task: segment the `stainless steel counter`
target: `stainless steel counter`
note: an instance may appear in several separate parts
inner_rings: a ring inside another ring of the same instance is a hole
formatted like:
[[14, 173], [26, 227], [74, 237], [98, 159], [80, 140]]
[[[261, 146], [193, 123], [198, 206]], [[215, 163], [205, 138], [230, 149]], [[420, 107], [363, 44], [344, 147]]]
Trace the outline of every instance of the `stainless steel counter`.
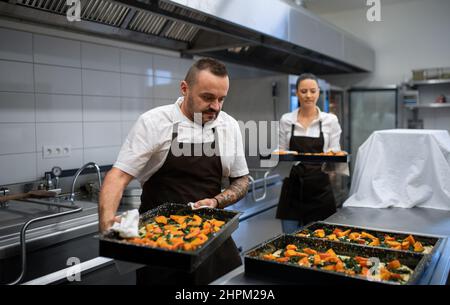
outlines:
[[[75, 204], [83, 207], [83, 211], [65, 218], [58, 218], [31, 228], [27, 236], [27, 249], [34, 251], [57, 244], [66, 244], [69, 249], [70, 240], [77, 238], [88, 237], [91, 244], [96, 233], [98, 224], [97, 203], [85, 201], [76, 201]], [[10, 202], [10, 208], [0, 211], [0, 260], [19, 256], [19, 231], [22, 224], [28, 219], [41, 214], [46, 215], [52, 212], [45, 207], [26, 202]], [[245, 198], [228, 209], [241, 211], [240, 221], [244, 222], [248, 219], [268, 211], [276, 206], [281, 185], [281, 178], [277, 175], [269, 176], [266, 182], [268, 191], [264, 200], [255, 202], [251, 191]], [[99, 258], [97, 249], [90, 245], [89, 253], [86, 253], [86, 257], [92, 256], [89, 261], [83, 261], [86, 266], [85, 274], [101, 268], [115, 264], [113, 260]], [[67, 270], [59, 268], [55, 273], [41, 275], [38, 279], [34, 277], [28, 278], [34, 284], [48, 284], [55, 281], [59, 282], [63, 281]], [[255, 181], [257, 197], [261, 197], [263, 193], [263, 181], [259, 179]], [[246, 235], [235, 231], [235, 236], [239, 240], [240, 235]], [[240, 239], [245, 243], [244, 237]], [[241, 231], [245, 229], [243, 224]]]
[[[447, 237], [450, 237], [450, 211], [445, 211], [419, 208], [405, 209], [396, 208], [384, 209], [356, 208], [341, 208], [337, 213], [326, 219], [327, 222], [345, 225], [354, 225], [377, 229], [390, 230], [446, 237], [440, 248], [433, 257], [427, 269], [420, 280], [419, 284], [424, 285], [443, 285], [446, 283], [450, 268], [450, 243]], [[210, 284], [217, 285], [266, 285], [287, 284], [276, 280], [257, 277], [252, 277], [245, 275], [243, 265], [213, 282]]]

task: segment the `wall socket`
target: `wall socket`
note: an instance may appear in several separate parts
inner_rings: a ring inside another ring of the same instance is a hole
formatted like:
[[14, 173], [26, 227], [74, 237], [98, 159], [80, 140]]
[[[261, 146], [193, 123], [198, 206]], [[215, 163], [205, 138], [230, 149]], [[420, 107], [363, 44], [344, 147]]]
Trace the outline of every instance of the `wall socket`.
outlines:
[[71, 154], [71, 145], [44, 145], [43, 148], [43, 158], [46, 159], [58, 158], [65, 157], [69, 157]]

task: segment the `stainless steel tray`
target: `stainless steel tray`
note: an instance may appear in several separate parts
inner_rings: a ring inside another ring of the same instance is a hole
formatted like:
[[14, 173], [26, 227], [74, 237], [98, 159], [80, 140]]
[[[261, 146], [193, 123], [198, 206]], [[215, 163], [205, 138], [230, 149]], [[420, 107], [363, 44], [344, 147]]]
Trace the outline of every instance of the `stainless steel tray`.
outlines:
[[395, 259], [399, 259], [401, 263], [415, 270], [406, 284], [417, 284], [429, 263], [430, 256], [415, 253], [411, 253], [368, 247], [345, 243], [335, 243], [324, 240], [298, 237], [291, 235], [280, 235], [259, 245], [245, 253], [245, 273], [250, 276], [262, 278], [276, 278], [286, 283], [323, 284], [344, 284], [381, 285], [391, 284], [392, 285], [399, 285], [399, 283], [388, 281], [374, 281], [364, 277], [355, 275], [350, 275], [338, 272], [306, 267], [291, 263], [282, 263], [263, 259], [258, 256], [270, 249], [279, 249], [284, 248], [289, 244], [294, 244], [300, 247], [307, 247], [324, 252], [331, 248], [339, 255], [373, 257], [379, 258], [381, 262], [385, 262]]
[[269, 160], [271, 159], [276, 160], [278, 157], [278, 161], [283, 162], [295, 162], [300, 161], [308, 163], [322, 163], [326, 162], [337, 163], [346, 163], [350, 162], [350, 155], [341, 156], [313, 155], [297, 154], [299, 155], [291, 154], [283, 154], [279, 155], [274, 155], [260, 156], [261, 160]]
[[100, 236], [99, 252], [100, 256], [108, 257], [124, 261], [126, 261], [158, 267], [164, 267], [192, 272], [221, 245], [225, 242], [238, 227], [239, 223], [239, 216], [240, 212], [227, 210], [204, 208], [193, 211], [191, 208], [186, 205], [169, 203], [160, 206], [141, 215], [140, 218], [140, 226], [146, 223], [149, 219], [158, 215], [168, 216], [173, 215], [185, 215], [196, 214], [200, 216], [209, 216], [226, 222], [220, 231], [213, 234], [204, 245], [194, 251], [189, 251], [179, 250], [175, 251], [159, 248], [154, 248], [142, 245], [132, 244], [120, 238], [117, 234], [111, 233]]
[[[327, 229], [333, 231], [336, 227], [344, 231], [350, 229], [353, 231], [363, 231], [372, 235], [379, 238], [387, 234], [394, 238], [403, 240], [409, 235], [413, 235], [416, 241], [420, 242], [424, 245], [430, 245], [434, 247], [431, 252], [427, 254], [432, 256], [437, 250], [440, 246], [443, 240], [443, 237], [434, 236], [430, 236], [419, 234], [406, 232], [402, 232], [389, 230], [380, 230], [366, 227], [346, 225], [341, 225], [320, 221], [312, 223], [293, 233], [290, 235], [295, 235], [302, 232], [306, 230], [310, 231], [314, 231], [318, 229]], [[414, 251], [406, 250], [398, 250], [386, 247], [380, 246], [375, 246], [361, 245], [367, 247], [371, 247], [384, 249], [388, 249], [394, 251], [406, 252], [413, 253], [419, 253]], [[354, 243], [338, 240], [340, 241], [331, 241], [337, 243], [348, 243], [352, 244]], [[308, 237], [314, 239], [323, 239], [318, 237]]]

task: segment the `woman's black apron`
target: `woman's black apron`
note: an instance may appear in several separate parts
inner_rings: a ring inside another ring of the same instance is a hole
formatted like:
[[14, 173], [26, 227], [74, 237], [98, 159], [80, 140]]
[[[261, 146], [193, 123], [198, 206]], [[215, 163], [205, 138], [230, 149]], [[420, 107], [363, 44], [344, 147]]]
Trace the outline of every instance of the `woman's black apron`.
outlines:
[[[321, 171], [321, 164], [301, 163], [292, 167], [289, 177], [284, 179], [277, 211], [277, 219], [298, 220], [302, 224], [306, 224], [313, 221], [322, 220], [330, 216], [336, 212], [336, 204], [328, 174]], [[295, 125], [292, 125], [291, 137], [289, 146], [289, 150], [305, 153], [319, 153], [323, 152], [324, 140], [322, 129], [322, 122], [319, 120], [320, 128], [320, 134], [318, 138], [302, 136], [294, 136], [294, 131]]]
[[[215, 139], [213, 143], [188, 144], [175, 142], [182, 152], [185, 145], [191, 145], [191, 156], [175, 156], [170, 149], [163, 165], [143, 186], [143, 192], [141, 196], [141, 206], [139, 211], [141, 214], [164, 203], [180, 203], [184, 204], [207, 198], [212, 198], [221, 192], [222, 165], [219, 154], [204, 154], [205, 149], [212, 149], [216, 151], [217, 135], [213, 128]], [[178, 270], [164, 268], [146, 267], [137, 271], [137, 284], [141, 285], [164, 284], [193, 284], [198, 285], [207, 284], [242, 264], [239, 252], [231, 237], [213, 253], [192, 273], [183, 272]], [[172, 136], [172, 143], [177, 140], [178, 126], [176, 123]], [[198, 156], [193, 152], [202, 152]]]

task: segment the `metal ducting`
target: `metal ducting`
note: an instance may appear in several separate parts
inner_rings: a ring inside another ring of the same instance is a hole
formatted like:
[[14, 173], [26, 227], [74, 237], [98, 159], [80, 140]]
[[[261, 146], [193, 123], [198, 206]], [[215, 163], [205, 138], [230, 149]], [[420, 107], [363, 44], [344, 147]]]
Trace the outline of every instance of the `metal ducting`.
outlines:
[[[319, 74], [345, 73], [371, 71], [374, 52], [350, 37], [326, 27], [312, 17], [279, 0], [200, 0], [196, 1], [176, 0], [81, 0], [81, 22], [69, 22], [66, 17], [68, 6], [65, 0], [0, 0], [0, 16], [59, 27], [67, 30], [92, 34], [178, 51], [187, 56], [195, 55], [216, 57], [225, 60], [290, 74], [296, 74], [307, 71]], [[305, 21], [312, 25], [309, 31], [318, 31], [334, 45], [318, 44], [314, 37], [308, 41], [306, 35], [297, 29], [305, 31]]]

